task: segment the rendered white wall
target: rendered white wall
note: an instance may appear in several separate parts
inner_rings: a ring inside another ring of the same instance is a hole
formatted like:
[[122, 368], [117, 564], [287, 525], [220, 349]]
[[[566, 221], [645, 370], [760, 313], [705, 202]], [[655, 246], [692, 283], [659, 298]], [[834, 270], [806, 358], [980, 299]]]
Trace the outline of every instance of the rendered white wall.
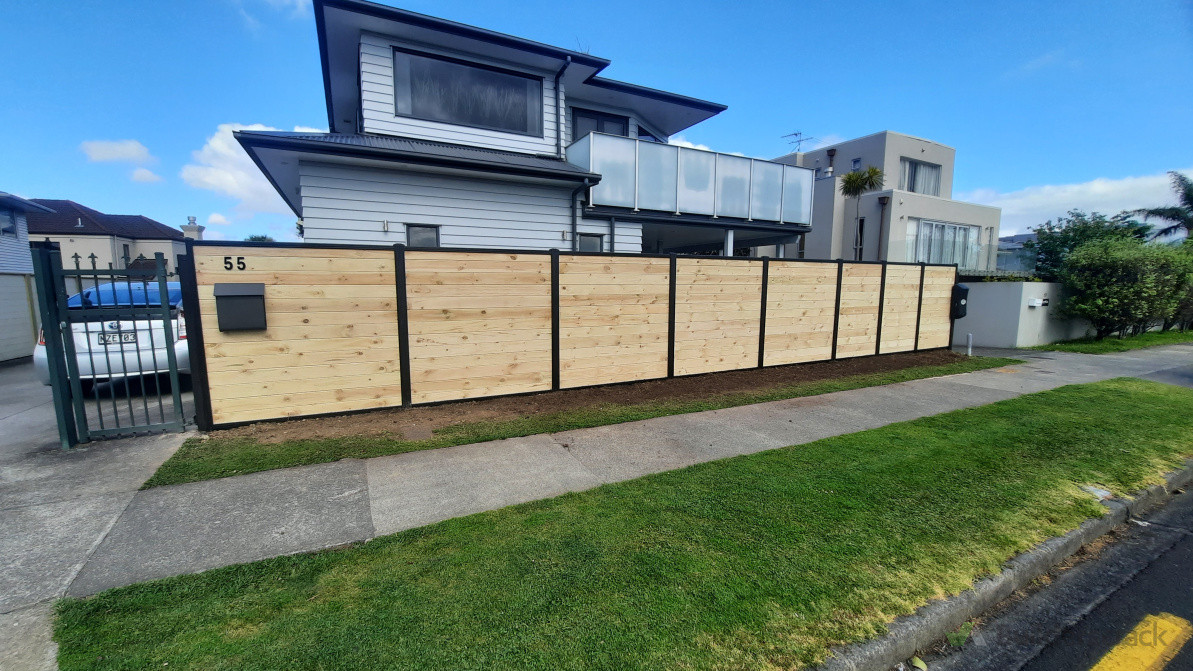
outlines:
[[[1088, 324], [1081, 320], [1060, 317], [1061, 287], [1060, 283], [1024, 282], [965, 282], [970, 289], [967, 316], [955, 322], [953, 345], [965, 345], [967, 334], [973, 333], [975, 347], [1028, 347], [1081, 337], [1087, 334]], [[1049, 306], [1029, 307], [1031, 299], [1049, 299]]]

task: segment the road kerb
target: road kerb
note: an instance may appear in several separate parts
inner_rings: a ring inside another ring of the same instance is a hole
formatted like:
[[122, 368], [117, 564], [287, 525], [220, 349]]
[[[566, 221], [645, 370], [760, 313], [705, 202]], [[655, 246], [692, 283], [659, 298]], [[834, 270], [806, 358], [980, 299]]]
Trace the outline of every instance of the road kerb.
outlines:
[[929, 646], [957, 629], [967, 621], [980, 615], [1065, 560], [1083, 546], [1101, 537], [1129, 519], [1167, 500], [1175, 490], [1188, 486], [1193, 480], [1193, 459], [1188, 459], [1183, 469], [1165, 475], [1165, 484], [1152, 486], [1125, 500], [1114, 499], [1103, 502], [1109, 510], [1102, 517], [1088, 520], [1079, 527], [1065, 535], [1048, 539], [1029, 551], [1012, 558], [998, 575], [981, 579], [970, 589], [953, 597], [927, 604], [914, 613], [897, 619], [889, 625], [886, 636], [838, 648], [818, 669], [822, 671], [885, 671], [908, 659], [921, 649]]

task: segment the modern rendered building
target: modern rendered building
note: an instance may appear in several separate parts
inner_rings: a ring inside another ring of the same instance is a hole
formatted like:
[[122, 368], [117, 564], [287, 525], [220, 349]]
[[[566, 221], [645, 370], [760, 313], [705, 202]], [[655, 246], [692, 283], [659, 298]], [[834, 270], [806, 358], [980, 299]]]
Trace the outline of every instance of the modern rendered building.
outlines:
[[[996, 267], [1000, 209], [951, 199], [956, 150], [936, 142], [889, 131], [885, 131], [807, 152], [795, 152], [775, 160], [815, 170], [814, 218], [800, 253], [806, 257], [873, 261], [955, 263], [963, 270], [990, 270]], [[875, 165], [884, 172], [884, 188], [864, 194], [858, 200], [844, 197], [839, 190], [843, 174]]]
[[609, 60], [361, 0], [315, 0], [314, 5], [330, 133], [237, 132], [237, 139], [302, 221], [308, 242], [392, 245], [624, 252], [717, 252], [794, 242], [811, 222], [812, 171], [794, 165], [669, 145], [669, 137], [724, 110], [724, 105], [599, 77]]

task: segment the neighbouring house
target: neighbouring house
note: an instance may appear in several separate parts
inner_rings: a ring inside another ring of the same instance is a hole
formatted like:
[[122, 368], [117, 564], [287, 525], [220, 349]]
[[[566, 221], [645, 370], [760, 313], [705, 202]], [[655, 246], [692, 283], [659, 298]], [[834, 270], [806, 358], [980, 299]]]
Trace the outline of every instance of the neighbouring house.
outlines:
[[95, 267], [102, 269], [113, 268], [124, 268], [141, 257], [152, 259], [157, 252], [163, 253], [171, 270], [176, 267], [178, 256], [185, 253], [184, 235], [181, 231], [141, 215], [115, 215], [103, 213], [70, 200], [34, 199], [32, 201], [48, 209], [44, 212], [30, 212], [28, 218], [29, 235], [35, 240], [48, 240], [59, 243], [65, 268], [73, 268], [76, 254], [82, 268], [91, 268], [91, 255], [95, 256]]
[[734, 252], [766, 245], [794, 244], [812, 223], [813, 171], [795, 165], [667, 144], [672, 136], [727, 109], [723, 105], [598, 76], [611, 62], [599, 57], [360, 0], [315, 0], [314, 9], [330, 132], [238, 131], [235, 137], [301, 220], [306, 242], [360, 244], [621, 252]]
[[[1001, 211], [997, 208], [952, 199], [955, 149], [936, 142], [889, 131], [884, 131], [810, 151], [788, 154], [774, 160], [815, 170], [814, 214], [811, 232], [807, 235], [800, 255], [810, 258], [826, 258], [865, 261], [917, 262], [958, 264], [961, 270], [994, 270]], [[875, 166], [884, 172], [884, 186], [857, 199], [842, 196], [840, 184], [844, 173]]]
[[1037, 233], [1026, 233], [1000, 237], [998, 241], [997, 262], [997, 270], [1003, 271], [1034, 272], [1037, 261], [1037, 250], [1025, 247], [1025, 243], [1037, 241]]
[[31, 356], [37, 338], [38, 314], [27, 223], [27, 215], [33, 212], [52, 213], [50, 209], [37, 203], [0, 191], [0, 362]]

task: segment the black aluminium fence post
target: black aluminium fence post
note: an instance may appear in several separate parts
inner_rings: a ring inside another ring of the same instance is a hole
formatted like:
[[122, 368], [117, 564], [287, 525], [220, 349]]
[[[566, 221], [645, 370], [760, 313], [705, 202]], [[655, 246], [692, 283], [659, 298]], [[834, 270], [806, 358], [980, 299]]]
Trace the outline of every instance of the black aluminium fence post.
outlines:
[[396, 244], [394, 248], [395, 266], [395, 287], [397, 303], [398, 335], [400, 370], [401, 401], [403, 406], [410, 406], [412, 402], [412, 395], [410, 365], [409, 334], [406, 275], [406, 246], [402, 244]]
[[668, 318], [668, 342], [667, 365], [667, 378], [674, 377], [675, 363], [675, 343], [676, 337], [675, 318], [676, 314], [677, 258], [676, 253], [671, 253], [669, 260], [669, 295]]
[[920, 275], [915, 328], [915, 342], [913, 351], [919, 351], [921, 320], [923, 298], [923, 294], [926, 270], [926, 263], [920, 263]]
[[61, 445], [62, 449], [68, 449], [78, 442], [74, 421], [74, 417], [67, 407], [71, 400], [66, 392], [67, 376], [60, 343], [61, 334], [56, 307], [56, 293], [53, 289], [54, 279], [51, 266], [49, 245], [54, 244], [47, 242], [31, 242], [42, 334], [45, 344], [48, 367], [52, 382], [51, 389]]
[[[955, 333], [956, 320], [953, 316], [951, 305], [951, 290], [950, 293], [950, 310], [949, 319], [950, 323], [949, 330], [948, 341], [945, 347], [951, 349], [953, 345], [953, 341]], [[960, 277], [959, 272], [959, 264], [953, 264], [954, 274], [952, 286], [956, 286], [959, 282]]]
[[885, 260], [882, 265], [880, 283], [880, 287], [877, 312], [877, 323], [876, 334], [875, 355], [881, 354], [881, 343], [883, 322], [885, 295], [886, 284], [887, 278], [888, 264]]
[[757, 367], [764, 367], [766, 326], [767, 308], [767, 295], [769, 279], [769, 257], [763, 257], [762, 265], [760, 319], [760, 323], [758, 347], [758, 358]]
[[836, 360], [837, 356], [839, 329], [841, 314], [841, 299], [843, 279], [843, 269], [844, 263], [843, 259], [838, 259], [837, 264], [837, 278], [835, 302], [831, 360]]
[[552, 249], [550, 253], [551, 273], [551, 342], [552, 390], [559, 390], [561, 373], [560, 367], [560, 249]]
[[202, 323], [193, 246], [188, 238], [185, 254], [178, 259], [178, 272], [183, 294], [183, 310], [187, 328], [187, 341], [190, 358], [192, 388], [195, 407], [195, 424], [200, 431], [210, 431], [214, 426]]

